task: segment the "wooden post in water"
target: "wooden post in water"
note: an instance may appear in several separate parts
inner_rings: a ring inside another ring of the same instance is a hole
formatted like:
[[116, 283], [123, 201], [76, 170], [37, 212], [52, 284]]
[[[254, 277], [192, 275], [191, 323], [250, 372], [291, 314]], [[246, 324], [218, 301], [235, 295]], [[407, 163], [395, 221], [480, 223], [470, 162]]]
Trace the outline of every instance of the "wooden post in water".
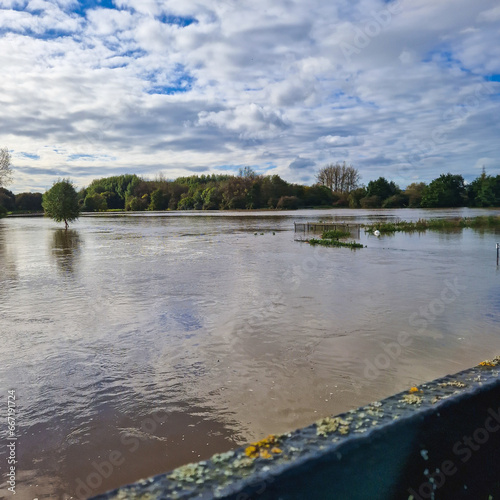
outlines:
[[500, 244], [498, 243], [496, 244], [497, 258], [497, 267], [499, 264], [499, 260]]

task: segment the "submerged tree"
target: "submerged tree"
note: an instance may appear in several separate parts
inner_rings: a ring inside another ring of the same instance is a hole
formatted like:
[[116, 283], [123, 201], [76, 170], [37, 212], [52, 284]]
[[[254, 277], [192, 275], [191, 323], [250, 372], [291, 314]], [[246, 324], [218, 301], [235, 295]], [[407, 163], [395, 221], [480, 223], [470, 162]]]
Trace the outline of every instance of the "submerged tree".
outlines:
[[10, 183], [12, 178], [11, 161], [11, 156], [7, 148], [0, 148], [0, 187], [4, 186]]
[[65, 229], [68, 229], [69, 222], [76, 220], [79, 216], [80, 212], [80, 207], [78, 201], [78, 195], [72, 183], [67, 179], [63, 179], [63, 180], [55, 183], [43, 196], [42, 205], [46, 215], [58, 222], [64, 221], [65, 225]]

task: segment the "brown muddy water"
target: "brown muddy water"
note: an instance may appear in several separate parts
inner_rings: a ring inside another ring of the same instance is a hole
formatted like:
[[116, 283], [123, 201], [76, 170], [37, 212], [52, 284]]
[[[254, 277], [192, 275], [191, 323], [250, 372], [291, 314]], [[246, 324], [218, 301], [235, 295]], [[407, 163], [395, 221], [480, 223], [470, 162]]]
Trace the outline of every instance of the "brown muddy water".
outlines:
[[[8, 390], [16, 394], [16, 499], [83, 498], [221, 452], [272, 433], [283, 432], [387, 396], [421, 382], [464, 369], [500, 352], [500, 271], [496, 264], [495, 242], [500, 242], [500, 232], [470, 230], [375, 237], [360, 233], [365, 249], [317, 248], [294, 241], [293, 222], [328, 220], [359, 222], [496, 213], [500, 212], [464, 209], [443, 211], [407, 210], [128, 214], [81, 217], [66, 234], [52, 221], [42, 218], [0, 219], [0, 376], [2, 395], [2, 429], [6, 430]], [[0, 446], [1, 496], [7, 496], [7, 447]]]

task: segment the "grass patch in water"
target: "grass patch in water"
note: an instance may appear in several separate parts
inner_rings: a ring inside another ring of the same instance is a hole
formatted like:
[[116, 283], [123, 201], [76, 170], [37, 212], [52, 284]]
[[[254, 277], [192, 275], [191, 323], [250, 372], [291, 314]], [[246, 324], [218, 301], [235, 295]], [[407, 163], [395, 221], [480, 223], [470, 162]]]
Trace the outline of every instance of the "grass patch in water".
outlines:
[[350, 236], [350, 232], [349, 231], [335, 230], [326, 230], [328, 231], [324, 231], [322, 235], [322, 239], [334, 239], [345, 238]]
[[447, 230], [467, 228], [487, 228], [500, 227], [500, 216], [478, 216], [471, 218], [445, 219], [420, 219], [415, 222], [402, 221], [396, 222], [383, 222], [366, 225], [364, 224], [365, 232], [372, 233], [377, 229], [381, 233], [408, 232], [422, 232], [428, 230]]
[[312, 246], [319, 245], [331, 247], [347, 247], [353, 249], [359, 248], [363, 248], [363, 245], [354, 241], [350, 242], [346, 242], [335, 239], [311, 239], [306, 241]]

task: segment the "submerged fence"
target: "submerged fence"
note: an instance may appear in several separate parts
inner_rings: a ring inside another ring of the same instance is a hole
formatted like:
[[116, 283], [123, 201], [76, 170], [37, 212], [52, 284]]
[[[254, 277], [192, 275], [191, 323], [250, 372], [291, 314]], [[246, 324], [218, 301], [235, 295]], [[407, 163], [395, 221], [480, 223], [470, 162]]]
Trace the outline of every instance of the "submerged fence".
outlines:
[[360, 231], [361, 225], [352, 223], [335, 223], [313, 222], [304, 222], [302, 223], [294, 222], [294, 229], [295, 233], [301, 233], [315, 232], [319, 233], [325, 231], [333, 230], [344, 231], [348, 231], [351, 237], [356, 238], [360, 238]]

